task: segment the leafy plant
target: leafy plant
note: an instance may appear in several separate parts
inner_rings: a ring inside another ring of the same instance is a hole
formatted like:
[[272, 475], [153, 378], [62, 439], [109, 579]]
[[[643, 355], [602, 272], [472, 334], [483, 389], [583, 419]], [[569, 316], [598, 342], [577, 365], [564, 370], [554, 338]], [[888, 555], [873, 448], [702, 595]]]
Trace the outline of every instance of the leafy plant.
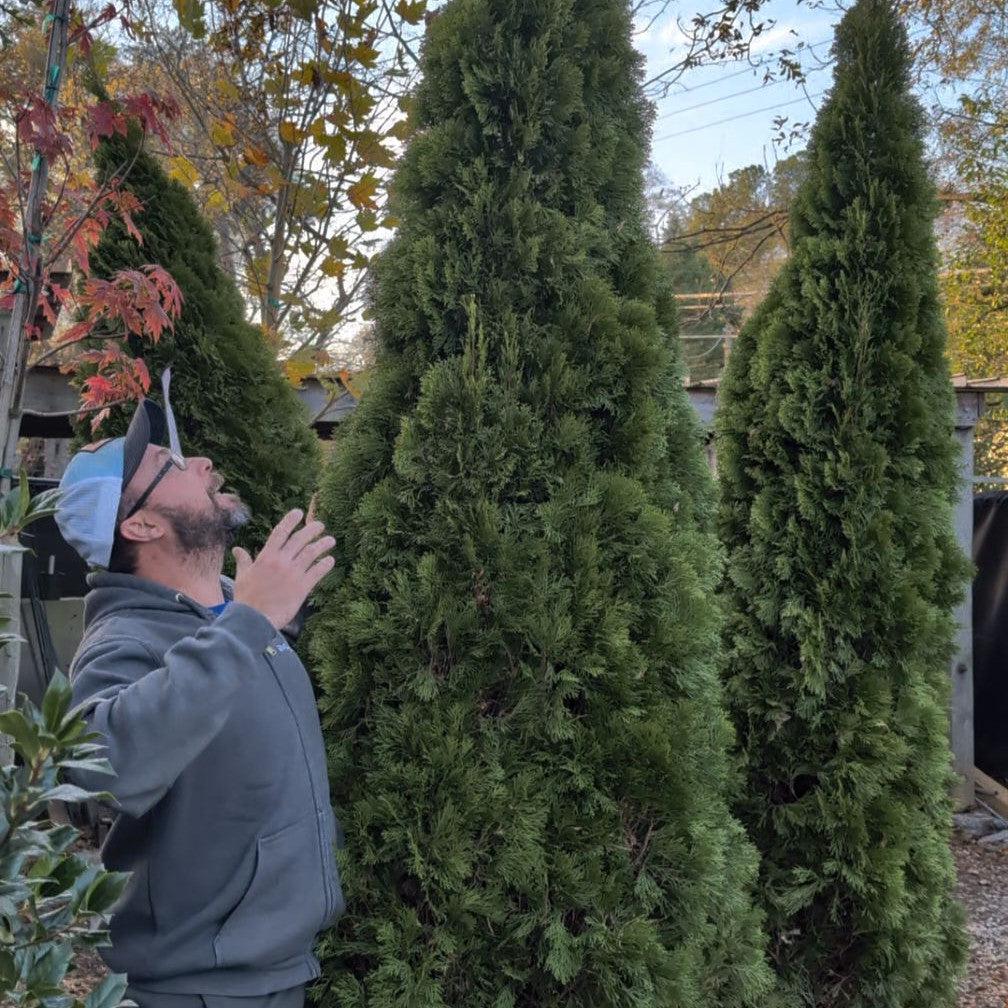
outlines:
[[[71, 708], [71, 689], [66, 677], [57, 671], [38, 709], [24, 697], [19, 709], [0, 712], [0, 731], [9, 736], [18, 759], [0, 769], [0, 1004], [22, 1008], [114, 1008], [122, 1003], [126, 976], [109, 976], [82, 1000], [64, 991], [64, 981], [75, 952], [107, 943], [106, 916], [125, 886], [128, 874], [106, 872], [73, 849], [79, 833], [73, 827], [48, 823], [46, 812], [49, 801], [79, 802], [100, 796], [63, 781], [67, 770], [86, 770], [111, 774], [111, 767], [98, 754], [102, 748], [88, 732], [79, 708]], [[0, 497], [0, 538], [8, 540], [28, 524], [53, 512], [58, 495], [56, 489], [31, 498], [24, 472], [18, 485]], [[9, 622], [6, 614], [0, 615], [0, 647], [19, 643], [21, 638], [5, 629]], [[7, 690], [0, 686], [0, 700]]]

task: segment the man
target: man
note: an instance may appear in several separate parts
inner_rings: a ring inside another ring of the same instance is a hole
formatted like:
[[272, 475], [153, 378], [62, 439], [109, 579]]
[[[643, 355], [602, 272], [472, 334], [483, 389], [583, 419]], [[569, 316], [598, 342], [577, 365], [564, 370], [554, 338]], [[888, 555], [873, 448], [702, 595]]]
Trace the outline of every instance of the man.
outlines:
[[76, 702], [86, 702], [89, 727], [102, 736], [115, 777], [81, 773], [79, 784], [114, 795], [119, 813], [101, 852], [106, 868], [134, 873], [112, 919], [108, 966], [129, 976], [129, 996], [143, 1008], [301, 1008], [305, 985], [320, 974], [312, 949], [317, 933], [334, 922], [344, 907], [333, 852], [338, 828], [329, 803], [325, 753], [311, 683], [281, 632], [332, 565], [333, 537], [296, 509], [281, 520], [256, 558], [237, 548], [234, 584], [220, 576], [230, 535], [250, 517], [238, 497], [221, 491], [221, 480], [208, 458], [181, 457], [165, 375], [165, 411], [149, 400], [140, 402], [126, 436], [87, 447], [72, 458], [64, 477], [57, 521], [65, 538], [97, 572], [90, 574], [83, 639], [70, 669]]

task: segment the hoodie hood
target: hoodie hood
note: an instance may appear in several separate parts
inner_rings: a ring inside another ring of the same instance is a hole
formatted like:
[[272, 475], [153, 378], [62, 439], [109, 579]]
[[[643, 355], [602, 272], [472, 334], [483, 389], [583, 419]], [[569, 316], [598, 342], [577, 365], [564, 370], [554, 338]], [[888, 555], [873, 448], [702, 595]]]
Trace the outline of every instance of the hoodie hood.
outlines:
[[[98, 621], [124, 611], [152, 610], [162, 612], [193, 613], [212, 618], [211, 611], [182, 593], [162, 584], [129, 574], [96, 571], [88, 575], [87, 582], [91, 590], [85, 598], [84, 615], [85, 629]], [[222, 575], [221, 583], [225, 601], [233, 600], [233, 580]]]

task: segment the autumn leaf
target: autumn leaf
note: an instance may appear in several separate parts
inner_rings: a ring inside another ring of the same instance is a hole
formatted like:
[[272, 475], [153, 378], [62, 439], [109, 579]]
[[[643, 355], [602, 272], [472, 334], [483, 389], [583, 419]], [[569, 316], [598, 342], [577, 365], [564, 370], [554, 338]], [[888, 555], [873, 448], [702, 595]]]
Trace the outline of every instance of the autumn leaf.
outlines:
[[398, 120], [389, 130], [389, 135], [400, 141], [406, 141], [413, 132], [413, 128], [408, 119]]
[[234, 145], [236, 141], [234, 125], [230, 122], [223, 120], [215, 120], [211, 126], [210, 131], [211, 140], [215, 144], [222, 147], [226, 147]]
[[127, 120], [110, 101], [100, 101], [89, 110], [85, 125], [90, 141], [92, 149], [96, 149], [101, 138], [110, 137], [116, 134], [125, 136], [127, 131]]
[[315, 373], [317, 365], [313, 352], [303, 351], [286, 359], [283, 363], [284, 372], [289, 382], [296, 387], [308, 377]]
[[280, 123], [279, 130], [280, 139], [286, 144], [295, 145], [303, 138], [303, 134], [292, 121], [285, 120]]
[[362, 209], [356, 216], [356, 220], [358, 225], [363, 232], [371, 232], [377, 230], [379, 226], [376, 214], [372, 209]]
[[321, 264], [321, 270], [325, 276], [332, 277], [339, 277], [345, 274], [346, 267], [346, 263], [329, 255]]
[[168, 170], [169, 177], [174, 179], [188, 187], [192, 187], [199, 179], [199, 175], [197, 170], [193, 164], [183, 155], [177, 155], [168, 160], [169, 172]]
[[378, 206], [374, 199], [379, 186], [379, 179], [371, 173], [366, 173], [354, 184], [348, 188], [347, 193], [350, 202], [359, 209], [374, 209]]
[[250, 145], [244, 148], [243, 155], [247, 162], [257, 167], [265, 167], [269, 162], [269, 155], [259, 148]]
[[408, 2], [408, 0], [399, 0], [395, 6], [395, 12], [405, 21], [409, 24], [414, 25], [418, 25], [423, 18], [426, 8], [426, 4], [425, 0], [415, 0], [415, 2]]
[[318, 0], [288, 0], [291, 11], [298, 17], [304, 20], [310, 20], [314, 15], [318, 9], [319, 5]]
[[174, 0], [175, 7], [181, 24], [186, 29], [197, 39], [203, 38], [206, 32], [206, 27], [204, 19], [205, 9], [201, 0]]
[[348, 55], [352, 59], [360, 63], [362, 66], [370, 68], [374, 65], [381, 52], [372, 45], [365, 42], [350, 49]]
[[358, 155], [366, 164], [381, 167], [392, 167], [395, 163], [395, 156], [381, 144], [379, 135], [372, 130], [365, 130], [358, 133], [355, 138], [355, 144]]
[[224, 212], [228, 206], [228, 202], [225, 196], [218, 190], [214, 190], [207, 199], [206, 206], [208, 210], [217, 213]]

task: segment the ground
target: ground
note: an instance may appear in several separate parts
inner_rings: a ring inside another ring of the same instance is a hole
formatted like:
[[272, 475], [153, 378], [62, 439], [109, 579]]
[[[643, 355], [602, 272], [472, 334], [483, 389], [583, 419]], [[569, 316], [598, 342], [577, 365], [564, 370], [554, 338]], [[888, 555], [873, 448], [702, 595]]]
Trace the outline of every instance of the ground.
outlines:
[[967, 912], [971, 949], [968, 970], [960, 986], [959, 1008], [1008, 1008], [1008, 844], [986, 844], [958, 834], [953, 846], [958, 876], [957, 893]]
[[[995, 845], [972, 839], [957, 833], [953, 846], [958, 875], [957, 893], [966, 910], [971, 941], [971, 951], [968, 970], [960, 986], [961, 993], [957, 1008], [1008, 1008], [1008, 844]], [[105, 974], [99, 959], [91, 954], [78, 958], [73, 973], [68, 976], [67, 988], [81, 998]]]

